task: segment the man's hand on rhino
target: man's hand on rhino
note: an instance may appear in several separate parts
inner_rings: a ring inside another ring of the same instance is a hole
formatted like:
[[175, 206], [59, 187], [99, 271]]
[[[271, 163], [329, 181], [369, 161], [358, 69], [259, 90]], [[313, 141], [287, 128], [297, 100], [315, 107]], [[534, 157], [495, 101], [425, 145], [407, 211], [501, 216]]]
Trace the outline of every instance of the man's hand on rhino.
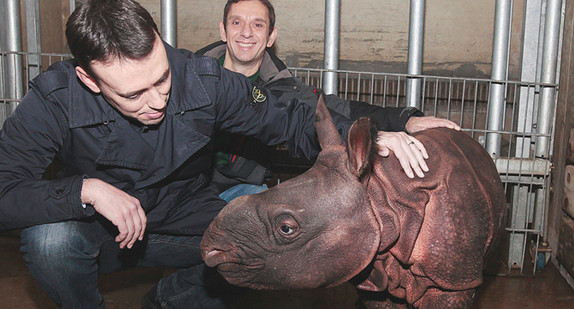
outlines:
[[378, 147], [378, 154], [384, 157], [390, 156], [389, 155], [392, 150], [399, 161], [404, 171], [409, 178], [414, 178], [413, 170], [419, 178], [424, 178], [424, 173], [429, 170], [425, 161], [428, 157], [428, 154], [423, 144], [415, 138], [403, 132], [391, 132], [379, 131], [376, 139], [376, 143]]
[[411, 117], [407, 122], [405, 126], [407, 132], [411, 134], [417, 132], [432, 128], [440, 127], [444, 127], [452, 129], [459, 131], [461, 129], [459, 125], [449, 120], [443, 118], [439, 118], [431, 116], [427, 116], [423, 117]]
[[[399, 161], [404, 171], [409, 178], [414, 178], [413, 170], [419, 178], [423, 178], [425, 173], [429, 170], [425, 160], [428, 159], [428, 154], [423, 144], [413, 137], [403, 132], [387, 132], [379, 131], [377, 139], [378, 151], [380, 156], [387, 157], [392, 151]], [[405, 127], [407, 132], [411, 134], [417, 132], [433, 128], [444, 127], [459, 131], [461, 129], [459, 125], [447, 119], [430, 116], [424, 117], [411, 117], [407, 122]]]

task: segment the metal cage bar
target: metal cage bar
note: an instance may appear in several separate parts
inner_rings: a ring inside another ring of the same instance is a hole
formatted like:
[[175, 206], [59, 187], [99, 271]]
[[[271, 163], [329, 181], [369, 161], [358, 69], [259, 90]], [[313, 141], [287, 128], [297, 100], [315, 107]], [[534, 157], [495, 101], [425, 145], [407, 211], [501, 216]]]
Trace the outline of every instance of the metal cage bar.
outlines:
[[338, 70], [339, 58], [339, 48], [340, 26], [340, 0], [325, 0], [325, 23], [324, 54], [324, 67], [327, 71], [324, 72], [324, 79], [322, 85], [323, 90], [327, 94], [334, 94], [338, 92], [337, 87], [338, 82], [337, 79], [337, 73], [331, 70]]
[[[424, 34], [425, 0], [411, 0], [410, 5], [409, 41], [407, 66], [408, 74], [415, 75], [422, 75], [423, 56]], [[420, 108], [421, 79], [412, 77], [407, 80], [407, 104], [408, 106]]]
[[177, 47], [177, 11], [177, 7], [176, 0], [161, 0], [161, 32], [163, 40], [172, 46]]

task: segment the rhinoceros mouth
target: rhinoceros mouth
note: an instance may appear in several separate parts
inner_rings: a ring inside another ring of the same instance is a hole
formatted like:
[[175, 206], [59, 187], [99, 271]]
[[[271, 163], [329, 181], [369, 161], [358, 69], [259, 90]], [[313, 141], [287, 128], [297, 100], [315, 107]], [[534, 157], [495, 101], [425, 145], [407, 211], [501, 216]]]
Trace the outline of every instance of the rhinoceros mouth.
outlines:
[[262, 262], [256, 263], [252, 263], [248, 264], [229, 262], [231, 263], [222, 263], [217, 265], [217, 269], [220, 273], [226, 277], [233, 277], [233, 274], [237, 274], [243, 276], [247, 273], [251, 273], [256, 272], [262, 269], [266, 266]]
[[229, 263], [223, 263], [216, 266], [216, 270], [225, 278], [225, 280], [234, 285], [244, 287], [257, 288], [254, 284], [253, 280], [257, 275], [260, 270], [264, 268], [264, 263], [251, 264]]

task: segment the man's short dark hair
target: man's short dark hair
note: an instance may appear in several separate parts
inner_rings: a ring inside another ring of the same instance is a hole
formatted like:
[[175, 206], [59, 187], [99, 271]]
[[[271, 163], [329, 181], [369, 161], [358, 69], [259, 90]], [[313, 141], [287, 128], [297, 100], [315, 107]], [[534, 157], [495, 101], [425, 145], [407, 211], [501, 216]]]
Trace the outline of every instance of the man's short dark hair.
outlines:
[[153, 49], [156, 37], [159, 32], [157, 26], [148, 11], [135, 1], [131, 0], [83, 0], [69, 17], [66, 27], [66, 36], [69, 47], [78, 64], [94, 78], [98, 78], [93, 74], [90, 65], [90, 61], [108, 61], [114, 59], [141, 59], [150, 54]]
[[[255, 0], [260, 2], [265, 5], [268, 11], [269, 18], [270, 22], [269, 27], [269, 33], [270, 35], [275, 26], [275, 20], [276, 18], [274, 8], [270, 1], [266, 0]], [[247, 0], [228, 0], [224, 9], [223, 22], [225, 28], [226, 26], [228, 14], [233, 4], [243, 1], [249, 1]]]

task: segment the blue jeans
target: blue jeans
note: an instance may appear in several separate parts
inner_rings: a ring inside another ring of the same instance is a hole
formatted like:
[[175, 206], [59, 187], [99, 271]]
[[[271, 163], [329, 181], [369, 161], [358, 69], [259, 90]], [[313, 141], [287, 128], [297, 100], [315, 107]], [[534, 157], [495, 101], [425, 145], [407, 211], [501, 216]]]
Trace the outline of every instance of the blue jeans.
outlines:
[[229, 286], [214, 270], [205, 266], [200, 255], [199, 245], [201, 241], [201, 236], [176, 236], [153, 234], [147, 234], [143, 241], [137, 242], [132, 249], [121, 249], [114, 240], [117, 230], [105, 221], [92, 220], [90, 221], [71, 221], [34, 226], [24, 229], [21, 233], [22, 245], [21, 249], [26, 264], [39, 286], [59, 305], [64, 308], [105, 308], [104, 300], [98, 289], [98, 274], [112, 272], [136, 266], [163, 266], [176, 268], [180, 270], [160, 280], [156, 287], [157, 299], [164, 308], [225, 308], [222, 294]]
[[268, 189], [268, 185], [264, 184], [260, 186], [251, 184], [240, 184], [226, 190], [219, 195], [220, 198], [228, 202], [240, 196], [259, 193]]

